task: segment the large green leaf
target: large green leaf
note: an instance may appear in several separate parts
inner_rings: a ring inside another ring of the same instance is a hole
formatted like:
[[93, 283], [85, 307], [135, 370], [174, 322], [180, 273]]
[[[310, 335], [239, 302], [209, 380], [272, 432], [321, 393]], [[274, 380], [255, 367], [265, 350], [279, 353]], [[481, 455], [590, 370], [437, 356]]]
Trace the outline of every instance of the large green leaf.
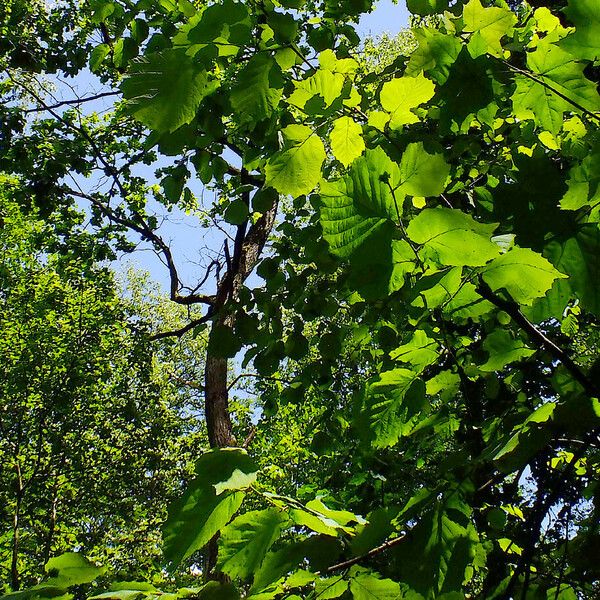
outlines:
[[484, 43], [488, 53], [497, 57], [502, 57], [503, 53], [503, 49], [500, 40], [506, 35], [510, 34], [517, 20], [515, 14], [506, 7], [497, 7], [493, 6], [484, 8], [479, 0], [470, 0], [463, 10], [463, 23], [464, 21], [463, 33], [469, 33], [480, 38]]
[[401, 128], [402, 126], [418, 122], [419, 118], [412, 110], [416, 108], [430, 100], [434, 96], [435, 90], [435, 85], [421, 73], [413, 77], [406, 77], [396, 78], [384, 84], [380, 93], [380, 99], [382, 107], [391, 114], [390, 127], [393, 129]]
[[279, 536], [283, 527], [289, 520], [284, 511], [273, 508], [269, 508], [259, 511], [252, 511], [239, 516], [223, 529], [219, 538], [218, 567], [232, 578], [238, 577], [246, 579], [256, 572], [270, 547]]
[[201, 548], [219, 531], [225, 526], [241, 505], [244, 495], [242, 491], [254, 482], [258, 470], [256, 465], [242, 449], [222, 449], [208, 452], [198, 460], [196, 468], [197, 476], [189, 485], [184, 495], [170, 505], [168, 518], [163, 529], [165, 559], [175, 566], [195, 551]]
[[292, 93], [288, 99], [289, 103], [302, 109], [310, 114], [317, 113], [322, 109], [326, 109], [330, 107], [334, 101], [341, 96], [345, 79], [343, 74], [339, 73], [334, 73], [325, 69], [319, 69], [318, 71], [306, 79], [296, 83], [296, 90]]
[[564, 11], [568, 18], [576, 27], [576, 31], [560, 41], [560, 46], [575, 56], [592, 61], [596, 61], [600, 59], [600, 45], [598, 41], [600, 38], [600, 11], [596, 0], [569, 0], [568, 6]]
[[568, 280], [560, 282], [567, 286], [580, 301], [585, 309], [600, 316], [600, 230], [597, 224], [587, 224], [579, 227], [573, 236], [565, 239], [557, 238], [548, 243], [544, 250], [544, 254], [558, 270], [569, 276]]
[[558, 133], [562, 127], [563, 113], [571, 111], [580, 112], [579, 106], [589, 111], [600, 111], [600, 99], [595, 84], [586, 78], [583, 73], [585, 65], [574, 60], [572, 55], [546, 40], [542, 40], [534, 52], [530, 53], [527, 58], [527, 66], [535, 74], [534, 78], [519, 75], [515, 78], [517, 83], [513, 98], [513, 106], [517, 119], [533, 119], [543, 128], [553, 133]]
[[315, 589], [316, 597], [322, 600], [328, 600], [342, 596], [348, 588], [348, 581], [342, 576], [334, 576], [336, 577], [318, 579], [315, 584]]
[[330, 537], [312, 536], [299, 541], [294, 541], [275, 551], [268, 552], [254, 578], [251, 593], [258, 592], [298, 567], [298, 565], [308, 559], [309, 563], [314, 563], [317, 571], [322, 566], [326, 566], [335, 560], [339, 552], [338, 542]]
[[434, 339], [429, 337], [423, 330], [416, 330], [409, 342], [398, 347], [390, 353], [390, 358], [396, 361], [410, 364], [419, 374], [427, 366], [433, 363], [439, 357], [438, 344]]
[[203, 70], [182, 49], [168, 49], [160, 52], [148, 54], [133, 61], [127, 77], [122, 81], [121, 88], [126, 104], [126, 111], [148, 127], [158, 132], [173, 132], [181, 126], [192, 121], [202, 100], [216, 90], [219, 83]]
[[427, 600], [432, 600], [446, 593], [461, 592], [466, 569], [473, 562], [479, 537], [470, 521], [470, 509], [455, 496], [449, 499], [445, 504], [441, 502], [412, 529], [410, 538], [407, 542], [399, 545], [398, 550], [399, 579], [407, 583]]
[[413, 31], [419, 45], [412, 53], [406, 69], [406, 74], [413, 77], [424, 70], [430, 77], [439, 84], [445, 83], [448, 78], [451, 66], [456, 60], [462, 48], [460, 41], [456, 37], [442, 33], [434, 29], [428, 28], [418, 28]]
[[274, 59], [266, 54], [257, 54], [251, 58], [238, 75], [237, 81], [230, 94], [231, 105], [236, 114], [236, 120], [241, 123], [256, 123], [271, 116], [281, 99], [284, 81], [282, 76], [281, 69]]
[[423, 246], [422, 253], [424, 257], [441, 265], [462, 266], [482, 266], [500, 254], [500, 247], [490, 240], [498, 224], [485, 224], [477, 222], [469, 215], [460, 210], [439, 207], [424, 210], [408, 224], [407, 234], [412, 241]]
[[265, 169], [266, 185], [270, 186], [282, 194], [296, 197], [310, 192], [316, 185], [321, 177], [321, 167], [325, 159], [325, 150], [321, 139], [306, 125], [289, 125], [282, 130], [284, 145], [282, 149], [274, 154], [267, 162]]
[[217, 57], [235, 56], [243, 48], [248, 46], [251, 41], [252, 33], [252, 26], [247, 7], [245, 3], [231, 0], [224, 0], [206, 7], [198, 14], [192, 17], [186, 24], [182, 26], [174, 37], [173, 42], [175, 46], [183, 46], [187, 54], [195, 56], [200, 61], [210, 63]]
[[399, 600], [402, 596], [399, 584], [389, 579], [382, 579], [371, 573], [363, 573], [357, 574], [350, 579], [350, 590], [354, 600]]
[[446, 180], [450, 171], [450, 167], [446, 162], [443, 155], [438, 153], [432, 154], [426, 151], [422, 142], [408, 144], [402, 155], [400, 164], [399, 181], [396, 192], [419, 197], [437, 196], [444, 191]]
[[[192, 596], [198, 600], [240, 600], [240, 595], [234, 584], [230, 582], [209, 581], [198, 591], [192, 589], [188, 591], [184, 588], [181, 592], [181, 597]], [[167, 594], [163, 595], [168, 598]]]
[[483, 271], [483, 278], [493, 291], [498, 291], [505, 289], [516, 302], [520, 304], [531, 305], [534, 299], [545, 295], [552, 286], [555, 279], [568, 277], [558, 270], [541, 255], [527, 248], [515, 248], [493, 260]]
[[349, 257], [369, 238], [378, 231], [389, 221], [395, 221], [401, 208], [396, 203], [391, 192], [391, 187], [398, 182], [399, 174], [397, 165], [391, 161], [380, 146], [373, 150], [368, 150], [365, 155], [354, 162], [347, 177], [332, 183], [322, 183], [320, 193], [323, 204], [321, 208], [321, 223], [325, 239], [333, 253], [343, 258]]
[[568, 189], [560, 203], [561, 208], [567, 210], [577, 210], [585, 207], [594, 210], [600, 203], [600, 152], [594, 152], [586, 157], [569, 171], [569, 178], [567, 181]]
[[407, 0], [407, 8], [411, 13], [423, 16], [432, 15], [437, 13], [441, 13], [448, 8], [449, 0]]
[[68, 552], [50, 559], [46, 564], [45, 569], [50, 578], [43, 585], [47, 585], [67, 588], [71, 586], [86, 583], [93, 581], [107, 570], [97, 566], [84, 557], [81, 553]]
[[464, 45], [456, 58], [450, 67], [446, 81], [439, 92], [443, 99], [444, 107], [440, 114], [440, 123], [445, 130], [450, 130], [457, 126], [465, 133], [475, 117], [482, 122], [494, 122], [489, 117], [489, 113], [493, 116], [496, 96], [494, 90], [495, 80], [493, 76], [492, 64], [487, 56], [472, 57]]
[[513, 338], [508, 331], [501, 329], [496, 329], [486, 337], [483, 346], [489, 357], [487, 361], [478, 368], [484, 371], [497, 371], [502, 369], [509, 364], [530, 356], [535, 353], [535, 350], [526, 347], [522, 340]]
[[346, 167], [362, 154], [365, 149], [365, 143], [363, 137], [362, 127], [351, 118], [346, 116], [335, 119], [330, 136], [331, 149], [336, 159]]
[[400, 368], [380, 373], [378, 377], [367, 385], [358, 419], [359, 426], [368, 428], [373, 447], [382, 448], [392, 446], [403, 436], [409, 435], [417, 422], [422, 410], [427, 405], [424, 392], [424, 386], [417, 373], [407, 369]]

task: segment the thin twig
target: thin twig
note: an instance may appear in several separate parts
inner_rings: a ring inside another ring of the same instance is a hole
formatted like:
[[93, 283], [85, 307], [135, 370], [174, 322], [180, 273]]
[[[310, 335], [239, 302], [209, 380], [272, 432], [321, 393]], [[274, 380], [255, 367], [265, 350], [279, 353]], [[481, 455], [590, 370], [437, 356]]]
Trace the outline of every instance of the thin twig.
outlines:
[[105, 97], [109, 97], [118, 95], [121, 92], [111, 91], [109, 92], [104, 92], [83, 98], [79, 98], [61, 101], [51, 105], [42, 104], [41, 106], [34, 108], [22, 111], [27, 114], [28, 113], [49, 111], [68, 105], [76, 105], [96, 100]]
[[355, 557], [328, 567], [322, 571], [315, 573], [318, 575], [323, 575], [346, 569], [365, 560], [382, 553], [399, 544], [406, 538], [407, 534], [403, 534], [384, 543], [359, 556]]

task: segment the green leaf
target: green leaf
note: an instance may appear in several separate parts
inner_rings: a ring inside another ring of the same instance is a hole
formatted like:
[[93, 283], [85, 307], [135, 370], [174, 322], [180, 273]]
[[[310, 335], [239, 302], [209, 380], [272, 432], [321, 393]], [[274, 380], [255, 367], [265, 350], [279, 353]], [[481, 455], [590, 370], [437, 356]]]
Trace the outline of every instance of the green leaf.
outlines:
[[[197, 593], [196, 591], [191, 595], [198, 600], [240, 600], [240, 595], [234, 584], [230, 582], [224, 583], [216, 581], [208, 581]], [[189, 594], [184, 594], [181, 595], [185, 598]]]
[[225, 57], [236, 56], [242, 48], [248, 46], [252, 39], [252, 25], [247, 6], [243, 3], [230, 0], [222, 0], [222, 2], [205, 7], [203, 11], [190, 19], [173, 38], [174, 45], [183, 47], [187, 54], [195, 56], [200, 62], [205, 61], [209, 66], [216, 57]]
[[370, 573], [362, 573], [350, 579], [350, 590], [354, 600], [398, 600], [402, 597], [399, 584], [389, 579], [382, 579]]
[[[494, 89], [495, 80], [492, 74], [490, 59], [486, 56], [472, 57], [467, 48], [463, 46], [457, 58], [451, 66], [446, 82], [440, 90], [440, 94], [445, 99], [444, 108], [440, 114], [440, 122], [444, 128], [449, 130], [457, 127], [466, 133], [474, 118], [492, 124], [496, 97]], [[492, 115], [491, 120], [489, 116], [490, 111]]]
[[214, 356], [224, 358], [233, 358], [241, 348], [244, 341], [237, 336], [232, 328], [221, 324], [215, 324], [212, 329], [209, 340], [209, 352]]
[[490, 240], [498, 224], [485, 224], [477, 222], [469, 215], [457, 209], [439, 207], [424, 210], [411, 221], [407, 228], [407, 234], [412, 241], [423, 246], [422, 252], [425, 257], [441, 265], [470, 266], [482, 266], [500, 254], [500, 248]]
[[[462, 284], [462, 268], [456, 267], [446, 270], [437, 272], [429, 276], [424, 276], [420, 279], [418, 285], [413, 289], [418, 290], [425, 306], [430, 309], [436, 308], [451, 300], [459, 290]], [[411, 303], [415, 306], [423, 306], [416, 300]]]
[[442, 154], [430, 154], [425, 150], [422, 142], [409, 144], [403, 153], [400, 164], [399, 183], [396, 187], [396, 192], [419, 197], [437, 196], [445, 190], [445, 183], [450, 171], [450, 167], [446, 162]]
[[184, 495], [170, 505], [168, 518], [163, 528], [164, 556], [174, 567], [195, 551], [203, 547], [219, 531], [225, 526], [241, 505], [244, 495], [242, 491], [255, 481], [258, 469], [256, 465], [244, 451], [239, 449], [223, 449], [212, 451], [203, 455], [198, 461], [196, 467], [197, 476], [188, 486]]
[[568, 277], [560, 272], [547, 260], [539, 254], [527, 248], [514, 248], [495, 259], [482, 271], [483, 278], [493, 291], [498, 291], [504, 289], [508, 292], [514, 301], [520, 304], [531, 305], [534, 299], [545, 295], [552, 286], [555, 279]]
[[513, 108], [518, 119], [532, 119], [545, 129], [555, 134], [559, 132], [562, 126], [564, 112], [581, 112], [578, 106], [591, 112], [600, 110], [600, 99], [595, 84], [586, 78], [583, 73], [585, 65], [574, 60], [572, 55], [545, 39], [538, 44], [535, 51], [527, 56], [527, 65], [534, 74], [534, 79], [519, 74], [516, 78], [516, 87], [513, 97]]
[[283, 527], [289, 520], [283, 511], [273, 508], [268, 508], [260, 511], [252, 511], [239, 516], [222, 530], [219, 540], [218, 566], [221, 570], [232, 578], [239, 577], [246, 580], [257, 571], [268, 550], [279, 536]]
[[305, 527], [317, 533], [334, 537], [338, 535], [338, 529], [339, 525], [336, 521], [321, 514], [317, 514], [301, 509], [293, 508], [289, 510], [290, 517], [294, 523], [299, 526]]
[[92, 72], [96, 72], [99, 68], [104, 60], [110, 53], [110, 45], [102, 43], [104, 44], [100, 44], [94, 48], [90, 55], [89, 62], [89, 67]]
[[321, 177], [321, 168], [326, 156], [322, 140], [306, 125], [289, 125], [281, 131], [284, 141], [283, 149], [273, 155], [267, 162], [265, 170], [266, 185], [270, 186], [282, 194], [297, 197], [310, 192], [316, 185]]
[[213, 93], [218, 88], [218, 82], [210, 79], [209, 75], [198, 67], [182, 49], [168, 49], [161, 52], [149, 54], [134, 60], [127, 76], [121, 84], [121, 89], [126, 100], [126, 111], [148, 127], [159, 132], [173, 132], [181, 126], [192, 121], [200, 104], [205, 97]]
[[316, 114], [320, 112], [321, 106], [313, 100], [317, 97], [322, 100], [322, 108], [328, 108], [341, 96], [345, 79], [343, 74], [335, 73], [325, 69], [319, 69], [317, 72], [306, 79], [295, 83], [296, 89], [288, 98], [289, 103], [311, 114]]
[[166, 198], [170, 204], [176, 204], [179, 200], [183, 191], [185, 181], [183, 177], [178, 177], [174, 175], [168, 175], [162, 179], [162, 185], [164, 192]]
[[420, 373], [427, 366], [435, 361], [439, 355], [437, 342], [431, 338], [422, 330], [416, 330], [410, 341], [397, 348], [390, 353], [390, 358], [393, 360], [410, 364]]
[[450, 300], [443, 305], [443, 312], [454, 320], [463, 319], [469, 319], [478, 320], [495, 309], [494, 305], [480, 297], [474, 284], [468, 283], [464, 283], [457, 292], [453, 294]]
[[288, 13], [280, 13], [273, 11], [267, 13], [267, 22], [273, 31], [277, 42], [284, 45], [289, 44], [295, 40], [298, 30], [298, 22], [295, 20], [293, 15]]
[[568, 280], [559, 282], [568, 287], [581, 302], [582, 307], [600, 317], [600, 230], [597, 224], [586, 224], [579, 227], [573, 236], [561, 239], [557, 238], [548, 243], [544, 249], [544, 254], [557, 269], [568, 276]]
[[458, 57], [462, 48], [460, 40], [453, 36], [445, 34], [430, 28], [416, 28], [414, 33], [418, 46], [411, 54], [406, 70], [406, 75], [413, 77], [423, 71], [427, 72], [430, 78], [439, 84], [444, 84], [448, 78], [451, 67]]
[[236, 120], [241, 123], [257, 123], [271, 116], [278, 105], [282, 96], [284, 82], [281, 69], [274, 59], [266, 54], [257, 54], [251, 58], [238, 75], [237, 81], [231, 92], [230, 97], [231, 104], [236, 114]]
[[437, 503], [436, 507], [420, 520], [411, 532], [410, 541], [398, 545], [399, 578], [427, 600], [432, 600], [446, 593], [461, 592], [466, 569], [473, 562], [478, 542], [478, 536], [470, 520], [470, 509], [454, 495], [445, 503]]
[[390, 127], [393, 129], [398, 129], [407, 124], [417, 123], [420, 119], [412, 110], [416, 108], [430, 100], [435, 95], [435, 85], [421, 73], [414, 77], [408, 77], [396, 78], [384, 84], [380, 93], [380, 101], [383, 108], [391, 114]]
[[268, 552], [260, 568], [256, 573], [250, 593], [252, 594], [263, 589], [298, 567], [303, 562], [308, 559], [308, 563], [314, 563], [317, 569], [334, 561], [339, 551], [337, 542], [332, 537], [312, 536], [297, 542], [293, 542], [276, 551]]
[[399, 172], [397, 165], [391, 161], [382, 148], [378, 147], [374, 150], [366, 150], [364, 157], [358, 158], [353, 164], [347, 177], [332, 183], [322, 183], [320, 194], [323, 204], [320, 211], [324, 237], [328, 243], [332, 253], [343, 258], [349, 257], [368, 239], [377, 232], [381, 233], [387, 222], [397, 218], [396, 206], [390, 188], [398, 180]]
[[463, 33], [477, 34], [486, 44], [488, 53], [499, 58], [503, 56], [503, 49], [500, 40], [505, 36], [510, 34], [517, 21], [516, 15], [511, 10], [506, 7], [497, 7], [493, 6], [484, 8], [479, 0], [470, 0], [463, 10], [463, 23], [464, 21]]
[[569, 172], [568, 189], [565, 195], [561, 200], [560, 207], [565, 210], [577, 210], [585, 207], [596, 208], [600, 203], [600, 152], [595, 152], [583, 158], [580, 164], [573, 167]]
[[499, 371], [512, 362], [515, 362], [534, 354], [535, 350], [526, 347], [520, 338], [514, 339], [505, 329], [496, 329], [486, 337], [483, 346], [489, 356], [488, 361], [477, 368], [483, 371]]
[[235, 198], [228, 206], [223, 215], [226, 222], [233, 225], [240, 225], [249, 217], [249, 209], [246, 203], [239, 198]]
[[419, 418], [421, 411], [426, 405], [424, 393], [424, 386], [415, 372], [400, 368], [380, 373], [378, 377], [367, 385], [359, 416], [359, 422], [370, 429], [373, 447], [382, 448], [394, 445], [400, 437], [409, 435]]
[[395, 528], [392, 524], [392, 519], [398, 514], [398, 507], [383, 507], [376, 509], [368, 515], [366, 524], [357, 527], [357, 534], [352, 538], [351, 543], [352, 555], [359, 556], [380, 545], [393, 533]]
[[320, 600], [328, 600], [340, 597], [348, 588], [348, 581], [343, 578], [343, 576], [336, 576], [338, 577], [321, 578], [316, 581], [315, 590], [316, 597]]
[[600, 60], [600, 45], [598, 41], [600, 38], [600, 13], [596, 0], [569, 0], [568, 6], [564, 11], [568, 18], [576, 27], [576, 31], [560, 41], [560, 46], [576, 57], [593, 61]]
[[343, 529], [344, 529], [348, 532], [351, 530], [347, 527], [350, 523], [357, 523], [364, 524], [365, 520], [358, 515], [346, 510], [335, 510], [328, 507], [319, 499], [313, 499], [306, 504], [306, 508], [316, 512], [324, 517], [327, 522], [332, 522], [334, 526]]
[[407, 0], [407, 7], [410, 12], [417, 15], [426, 16], [441, 13], [448, 8], [449, 0]]
[[362, 133], [362, 127], [351, 118], [346, 116], [335, 119], [330, 137], [331, 148], [336, 159], [346, 167], [362, 154], [365, 149], [365, 145]]
[[43, 585], [62, 587], [67, 588], [71, 586], [86, 583], [93, 581], [105, 572], [107, 569], [98, 567], [83, 556], [82, 554], [73, 552], [68, 552], [50, 559], [45, 566], [45, 570], [49, 578]]

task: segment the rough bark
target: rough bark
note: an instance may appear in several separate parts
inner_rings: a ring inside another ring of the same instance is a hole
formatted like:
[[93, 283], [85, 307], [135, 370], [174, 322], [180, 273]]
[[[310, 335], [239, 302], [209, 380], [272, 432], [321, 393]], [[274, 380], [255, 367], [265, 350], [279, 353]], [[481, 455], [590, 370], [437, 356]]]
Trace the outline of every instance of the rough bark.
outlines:
[[[276, 203], [265, 213], [246, 232], [246, 225], [240, 226], [235, 242], [234, 253], [229, 262], [227, 272], [219, 283], [213, 311], [216, 316], [212, 325], [222, 324], [231, 327], [235, 326], [235, 314], [228, 312], [229, 304], [236, 301], [243, 284], [258, 262], [274, 223], [277, 209]], [[233, 431], [229, 408], [229, 400], [227, 376], [228, 360], [207, 351], [204, 376], [205, 386], [205, 413], [210, 447], [216, 448], [236, 446], [236, 441]], [[208, 543], [204, 566], [206, 578], [220, 578], [214, 574], [217, 558], [217, 535]]]
[[18, 563], [20, 543], [20, 515], [24, 492], [23, 479], [18, 461], [15, 466], [16, 480], [16, 498], [15, 507], [13, 515], [13, 536], [12, 545], [11, 568], [11, 585], [12, 591], [16, 591], [20, 589], [20, 576], [18, 568]]
[[[236, 246], [228, 271], [219, 284], [214, 308], [216, 315], [214, 323], [233, 327], [235, 323], [235, 316], [227, 312], [228, 304], [236, 299], [243, 284], [256, 265], [272, 228], [276, 214], [277, 206], [275, 203], [246, 233], [245, 228], [239, 230], [243, 234], [236, 239]], [[227, 359], [212, 354], [208, 350], [205, 365], [205, 411], [210, 447], [219, 448], [235, 445], [236, 441], [233, 432], [229, 410], [227, 376]]]

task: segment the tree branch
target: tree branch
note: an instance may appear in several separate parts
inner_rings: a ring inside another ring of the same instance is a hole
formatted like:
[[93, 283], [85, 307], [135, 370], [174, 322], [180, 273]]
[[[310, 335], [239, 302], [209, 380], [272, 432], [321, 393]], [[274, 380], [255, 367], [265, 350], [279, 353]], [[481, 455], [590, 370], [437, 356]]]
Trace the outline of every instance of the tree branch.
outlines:
[[315, 574], [320, 575], [326, 575], [338, 571], [347, 569], [352, 566], [372, 557], [382, 553], [399, 544], [406, 538], [407, 534], [403, 534], [384, 543], [372, 549], [366, 553], [361, 555], [333, 565]]
[[548, 352], [556, 359], [561, 362], [577, 382], [581, 384], [582, 386], [589, 395], [595, 397], [600, 397], [600, 390], [584, 373], [580, 368], [563, 349], [558, 346], [541, 331], [533, 325], [521, 311], [519, 306], [514, 300], [506, 300], [494, 293], [481, 276], [476, 291], [484, 298], [502, 310], [509, 314], [514, 321], [521, 327], [538, 346], [544, 349]]
[[120, 94], [120, 92], [114, 91], [104, 92], [83, 98], [79, 98], [58, 102], [52, 105], [47, 105], [43, 104], [39, 107], [21, 111], [26, 114], [31, 113], [48, 111], [68, 105], [75, 105], [100, 99], [101, 98], [115, 96]]
[[184, 326], [179, 329], [161, 332], [151, 335], [149, 339], [153, 341], [170, 337], [181, 337], [188, 332], [197, 326], [206, 323], [212, 318], [213, 314], [211, 307], [204, 316], [192, 320]]
[[501, 59], [500, 62], [501, 62], [510, 69], [537, 83], [550, 91], [576, 108], [584, 114], [600, 122], [600, 116], [597, 114], [587, 109], [574, 100], [565, 95], [543, 80], [538, 78], [532, 73], [509, 63], [508, 61]]

